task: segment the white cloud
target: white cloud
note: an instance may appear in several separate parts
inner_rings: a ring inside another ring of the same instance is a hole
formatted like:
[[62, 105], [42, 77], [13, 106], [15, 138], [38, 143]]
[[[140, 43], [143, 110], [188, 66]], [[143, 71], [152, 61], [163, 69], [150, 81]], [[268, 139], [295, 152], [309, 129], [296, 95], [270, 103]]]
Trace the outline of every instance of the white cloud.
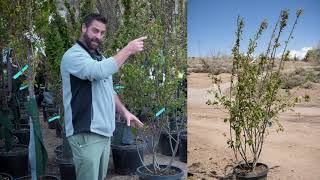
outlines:
[[289, 56], [291, 58], [297, 57], [297, 58], [301, 60], [302, 59], [303, 59], [308, 51], [309, 50], [313, 48], [311, 47], [304, 47], [300, 50], [291, 50]]
[[[290, 50], [289, 58], [293, 58], [292, 59], [295, 57], [299, 59], [300, 60], [302, 60], [305, 56], [308, 51], [309, 50], [313, 48], [311, 47], [304, 47], [299, 50]], [[275, 57], [280, 58], [282, 54], [280, 53]]]

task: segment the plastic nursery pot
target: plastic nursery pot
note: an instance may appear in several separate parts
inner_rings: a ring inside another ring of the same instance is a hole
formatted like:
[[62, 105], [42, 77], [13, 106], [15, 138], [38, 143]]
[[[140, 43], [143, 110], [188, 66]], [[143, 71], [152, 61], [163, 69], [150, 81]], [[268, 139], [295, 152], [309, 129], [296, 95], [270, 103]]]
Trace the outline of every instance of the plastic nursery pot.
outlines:
[[[12, 138], [12, 145], [15, 145], [19, 143], [18, 137], [13, 135]], [[4, 139], [0, 139], [0, 149], [3, 148], [4, 148], [5, 144], [5, 140]]]
[[[144, 150], [146, 146], [146, 143], [141, 141], [141, 143], [139, 144], [125, 145], [117, 145], [113, 144], [111, 145], [113, 160], [115, 171], [117, 174], [124, 175], [131, 175], [135, 173], [138, 167], [142, 165], [141, 159], [143, 162], [144, 158]], [[140, 158], [139, 156], [140, 153]]]
[[[169, 169], [170, 174], [153, 174], [147, 170], [144, 166], [140, 166], [137, 170], [136, 174], [138, 175], [139, 179], [140, 180], [182, 180], [184, 174], [183, 170], [177, 167], [173, 166], [171, 166], [170, 171]], [[160, 168], [164, 168], [168, 166], [165, 165], [160, 165]], [[152, 165], [148, 165], [147, 168], [151, 169], [153, 168]]]
[[13, 178], [10, 174], [4, 173], [0, 173], [0, 180], [13, 180]]
[[180, 137], [179, 152], [179, 160], [182, 162], [187, 163], [187, 134], [181, 134]]
[[[172, 156], [172, 152], [173, 152], [171, 148], [170, 141], [170, 136], [166, 133], [162, 132], [160, 136], [158, 147], [159, 152], [164, 155], [168, 156]], [[179, 133], [174, 132], [172, 133], [171, 134], [171, 135], [174, 139], [171, 138], [171, 142], [173, 150], [174, 150], [176, 144], [175, 140], [177, 140], [177, 134]], [[179, 150], [178, 148], [176, 155], [177, 157], [179, 154]]]
[[[265, 180], [267, 179], [268, 167], [266, 164], [261, 163], [257, 163], [255, 170], [252, 172], [250, 172], [250, 168], [251, 169], [248, 165], [244, 164], [237, 165], [234, 169], [234, 173], [236, 177], [236, 180]], [[248, 163], [251, 165], [252, 165], [252, 163]]]
[[20, 124], [19, 127], [19, 129], [14, 129], [12, 132], [14, 135], [18, 137], [19, 141], [20, 144], [29, 145], [30, 135], [30, 129], [28, 124]]
[[11, 150], [7, 152], [4, 148], [0, 149], [0, 172], [2, 172], [10, 174], [15, 178], [27, 175], [28, 173], [28, 147], [25, 145], [14, 145], [12, 149]]
[[[56, 176], [52, 175], [44, 175], [36, 178], [39, 180], [60, 180], [60, 178]], [[32, 180], [31, 176], [25, 176], [21, 177], [14, 180]]]
[[61, 180], [76, 180], [76, 175], [75, 166], [74, 166], [72, 158], [67, 158], [63, 157], [63, 154], [59, 154], [61, 155], [57, 155], [56, 160], [57, 165], [58, 163], [60, 174]]
[[29, 119], [28, 115], [23, 114], [22, 116], [21, 114], [20, 123], [21, 124], [28, 124], [29, 123]]

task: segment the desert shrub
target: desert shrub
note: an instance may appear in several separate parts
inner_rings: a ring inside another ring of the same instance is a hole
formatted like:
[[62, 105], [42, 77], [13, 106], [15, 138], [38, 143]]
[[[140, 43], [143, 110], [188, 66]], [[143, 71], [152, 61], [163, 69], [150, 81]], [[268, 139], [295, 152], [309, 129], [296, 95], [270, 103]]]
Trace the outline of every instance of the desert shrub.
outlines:
[[308, 50], [308, 51], [304, 59], [302, 60], [309, 62], [313, 62], [320, 63], [320, 50], [319, 48], [316, 48], [312, 49]]
[[296, 68], [293, 72], [287, 73], [283, 73], [281, 76], [281, 82], [282, 80], [281, 88], [286, 89], [291, 89], [299, 86], [308, 89], [312, 87], [312, 82], [316, 83], [317, 81], [317, 76], [313, 70], [307, 70], [303, 68]]

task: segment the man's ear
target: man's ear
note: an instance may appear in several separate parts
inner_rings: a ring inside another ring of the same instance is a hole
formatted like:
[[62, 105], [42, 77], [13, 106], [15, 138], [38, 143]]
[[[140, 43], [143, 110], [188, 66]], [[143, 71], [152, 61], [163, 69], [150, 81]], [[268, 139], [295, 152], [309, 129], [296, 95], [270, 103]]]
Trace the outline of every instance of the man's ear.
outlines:
[[82, 33], [86, 32], [87, 30], [87, 28], [85, 24], [83, 22], [82, 27]]

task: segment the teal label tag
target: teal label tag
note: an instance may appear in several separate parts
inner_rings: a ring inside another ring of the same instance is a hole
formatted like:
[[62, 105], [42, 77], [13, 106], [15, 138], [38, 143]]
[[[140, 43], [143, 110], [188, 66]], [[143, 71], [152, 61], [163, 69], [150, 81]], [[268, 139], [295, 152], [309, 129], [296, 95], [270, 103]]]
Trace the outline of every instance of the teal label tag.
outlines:
[[17, 79], [19, 76], [23, 74], [23, 72], [27, 70], [29, 66], [27, 65], [26, 65], [21, 69], [23, 70], [21, 70], [13, 76], [13, 79]]
[[157, 117], [162, 114], [165, 110], [165, 108], [163, 108], [154, 115]]

